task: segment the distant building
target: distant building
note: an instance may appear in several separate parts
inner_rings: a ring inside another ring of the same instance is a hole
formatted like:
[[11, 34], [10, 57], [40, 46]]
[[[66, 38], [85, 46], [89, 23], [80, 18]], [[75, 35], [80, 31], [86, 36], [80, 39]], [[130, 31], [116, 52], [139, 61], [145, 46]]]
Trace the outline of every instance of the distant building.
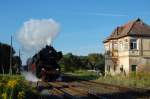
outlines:
[[145, 23], [140, 19], [139, 18], [137, 19], [129, 22], [121, 26], [117, 27], [107, 39], [103, 41], [105, 48], [105, 73], [109, 73], [113, 75], [117, 74], [122, 73], [126, 74], [133, 71], [137, 72], [140, 71], [150, 71], [150, 26]]

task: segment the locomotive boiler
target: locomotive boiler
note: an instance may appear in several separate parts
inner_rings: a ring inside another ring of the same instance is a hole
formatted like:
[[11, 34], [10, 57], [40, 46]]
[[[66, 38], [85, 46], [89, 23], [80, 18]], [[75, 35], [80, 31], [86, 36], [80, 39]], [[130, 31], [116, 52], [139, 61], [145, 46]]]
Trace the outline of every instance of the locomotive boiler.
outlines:
[[62, 53], [61, 51], [57, 52], [52, 46], [47, 45], [46, 47], [42, 49], [31, 58], [29, 65], [30, 69], [34, 75], [35, 74], [38, 78], [42, 78], [42, 80], [47, 81], [52, 81], [57, 79], [60, 75], [61, 68], [60, 67], [58, 64], [58, 62], [62, 57]]

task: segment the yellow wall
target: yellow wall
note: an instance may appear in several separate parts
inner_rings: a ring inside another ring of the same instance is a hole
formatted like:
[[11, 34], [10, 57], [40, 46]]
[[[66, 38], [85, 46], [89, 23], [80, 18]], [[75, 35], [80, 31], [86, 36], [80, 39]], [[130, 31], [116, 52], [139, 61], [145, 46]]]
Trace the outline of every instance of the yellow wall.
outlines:
[[[104, 44], [106, 51], [109, 51], [114, 54], [106, 55], [105, 54], [105, 69], [108, 65], [112, 66], [111, 67], [110, 73], [113, 75], [119, 73], [120, 73], [120, 68], [122, 65], [126, 73], [129, 73], [131, 70], [131, 65], [137, 65], [137, 71], [142, 71], [149, 70], [150, 72], [150, 38], [146, 37], [138, 38], [140, 37], [128, 37], [130, 36], [122, 38], [121, 38], [117, 40], [111, 40], [108, 42]], [[130, 39], [137, 39], [137, 49], [131, 50], [130, 47]], [[115, 72], [113, 68], [115, 64], [111, 59], [113, 58], [117, 58], [118, 62], [117, 60], [117, 68]], [[115, 41], [115, 50], [114, 48], [114, 44], [113, 44]], [[104, 70], [106, 70], [107, 73], [107, 69]], [[115, 56], [112, 56], [113, 55]]]

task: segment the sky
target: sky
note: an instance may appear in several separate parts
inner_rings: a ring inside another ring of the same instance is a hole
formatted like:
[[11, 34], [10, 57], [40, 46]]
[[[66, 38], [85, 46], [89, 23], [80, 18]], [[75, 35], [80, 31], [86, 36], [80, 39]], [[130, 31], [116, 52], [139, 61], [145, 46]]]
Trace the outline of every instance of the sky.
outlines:
[[16, 34], [19, 30], [23, 24], [25, 22], [31, 19], [47, 19], [51, 18], [55, 20], [60, 26], [60, 30], [58, 35], [55, 39], [52, 44], [58, 51], [62, 51], [65, 54], [70, 52], [77, 55], [87, 55], [90, 53], [104, 53], [104, 47], [102, 41], [111, 34], [111, 33], [116, 27], [138, 18], [141, 18], [145, 23], [150, 24], [150, 0], [0, 0], [0, 42], [10, 44], [10, 40], [11, 34], [13, 37], [13, 46], [16, 50], [16, 54], [18, 54], [18, 50], [21, 49], [21, 57], [24, 62], [27, 57], [32, 56], [33, 53], [24, 51], [21, 45], [16, 38]]

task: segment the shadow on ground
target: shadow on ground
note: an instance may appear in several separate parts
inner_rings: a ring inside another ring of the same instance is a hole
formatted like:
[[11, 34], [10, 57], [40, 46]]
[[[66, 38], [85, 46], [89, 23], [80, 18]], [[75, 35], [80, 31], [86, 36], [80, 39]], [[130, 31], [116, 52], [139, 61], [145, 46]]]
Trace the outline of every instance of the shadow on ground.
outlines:
[[85, 76], [87, 75], [81, 76], [79, 76], [75, 75], [77, 76], [72, 75], [68, 75], [66, 74], [62, 76], [63, 81], [67, 82], [80, 81], [87, 80], [85, 81], [91, 80], [95, 80], [99, 78], [99, 76], [91, 75], [89, 75]]
[[[56, 95], [43, 95], [38, 99], [150, 99], [150, 91], [146, 92], [141, 92], [127, 91], [129, 92], [125, 92], [113, 93], [100, 94], [96, 94], [95, 97], [92, 93], [92, 95], [90, 94], [86, 97], [81, 97], [79, 98], [78, 96], [72, 97], [68, 97], [68, 96], [64, 94], [64, 96], [60, 97]], [[97, 97], [98, 96], [100, 97]]]
[[104, 99], [150, 99], [150, 89], [149, 91], [143, 92], [130, 91], [124, 92], [111, 93], [101, 94], [100, 93], [96, 95], [106, 98]]

